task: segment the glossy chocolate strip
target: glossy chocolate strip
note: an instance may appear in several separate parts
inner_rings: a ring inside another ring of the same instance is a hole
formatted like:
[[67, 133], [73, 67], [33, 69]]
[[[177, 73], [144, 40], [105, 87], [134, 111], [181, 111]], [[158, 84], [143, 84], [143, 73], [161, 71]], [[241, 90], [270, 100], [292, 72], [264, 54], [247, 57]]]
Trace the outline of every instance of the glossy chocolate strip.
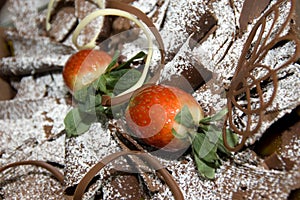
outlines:
[[[112, 8], [122, 10], [130, 13], [137, 17], [146, 24], [155, 37], [158, 43], [161, 56], [161, 62], [159, 68], [158, 68], [153, 76], [147, 83], [155, 83], [159, 80], [160, 74], [164, 66], [165, 60], [165, 53], [163, 41], [159, 32], [149, 17], [144, 13], [138, 9], [128, 4], [113, 0], [110, 0], [106, 2], [106, 7], [108, 8]], [[120, 96], [111, 98], [112, 97], [107, 96], [103, 96], [102, 103], [103, 106], [109, 106], [121, 104], [129, 100], [133, 92]]]
[[[224, 126], [228, 125], [234, 132], [242, 137], [241, 141], [237, 146], [233, 147], [228, 144], [227, 137], [226, 128], [223, 128], [223, 137], [226, 148], [232, 151], [239, 151], [244, 145], [247, 139], [248, 138], [258, 132], [262, 124], [263, 114], [269, 106], [271, 106], [276, 96], [276, 93], [278, 89], [278, 81], [277, 72], [295, 62], [300, 58], [300, 42], [295, 34], [291, 32], [284, 36], [280, 36], [291, 20], [295, 10], [295, 0], [280, 0], [269, 9], [257, 22], [251, 31], [243, 48], [243, 50], [239, 60], [237, 68], [227, 92], [227, 107], [229, 112], [227, 114]], [[271, 66], [262, 65], [261, 63], [271, 49], [282, 41], [293, 41], [295, 44], [295, 51], [285, 62], [275, 69], [272, 69]], [[280, 12], [279, 7], [285, 3], [291, 3], [291, 6], [288, 15], [285, 19], [284, 23], [282, 23], [279, 29], [272, 32], [275, 25], [279, 19]], [[264, 93], [261, 84], [262, 82], [271, 80], [274, 91], [267, 101], [263, 98]], [[247, 116], [244, 130], [242, 130], [243, 125], [234, 121], [234, 114], [236, 110], [243, 112], [244, 116]], [[254, 88], [256, 88], [256, 92], [259, 99], [259, 104], [258, 108], [252, 108], [251, 103], [251, 98], [250, 94]], [[256, 77], [251, 73], [258, 68], [263, 69], [268, 73], [262, 77]], [[268, 17], [274, 14], [274, 20], [269, 30], [265, 30]], [[246, 99], [247, 105], [240, 105], [237, 99], [240, 95], [244, 95]], [[251, 54], [249, 58], [246, 58], [251, 48], [252, 48]], [[252, 46], [255, 36], [258, 36], [253, 47]], [[274, 37], [270, 42], [268, 40], [271, 36]], [[257, 120], [256, 123], [253, 119], [254, 116]], [[266, 32], [266, 37], [262, 37]], [[250, 78], [251, 83], [247, 82]]]
[[103, 168], [108, 164], [113, 161], [122, 156], [125, 156], [132, 155], [136, 156], [150, 164], [159, 174], [163, 176], [164, 180], [170, 188], [172, 192], [175, 199], [178, 200], [183, 200], [184, 198], [182, 193], [178, 185], [172, 177], [170, 173], [159, 163], [159, 161], [147, 154], [139, 151], [123, 151], [112, 154], [109, 155], [103, 159], [93, 167], [90, 170], [81, 180], [77, 186], [73, 198], [75, 200], [81, 200], [87, 187], [96, 174]]
[[21, 161], [12, 163], [4, 166], [0, 168], [0, 173], [1, 173], [10, 168], [16, 167], [24, 165], [32, 165], [36, 166], [41, 167], [47, 170], [53, 175], [54, 175], [57, 180], [63, 185], [64, 183], [64, 175], [55, 167], [51, 165], [44, 161], [32, 160], [29, 160], [25, 161]]

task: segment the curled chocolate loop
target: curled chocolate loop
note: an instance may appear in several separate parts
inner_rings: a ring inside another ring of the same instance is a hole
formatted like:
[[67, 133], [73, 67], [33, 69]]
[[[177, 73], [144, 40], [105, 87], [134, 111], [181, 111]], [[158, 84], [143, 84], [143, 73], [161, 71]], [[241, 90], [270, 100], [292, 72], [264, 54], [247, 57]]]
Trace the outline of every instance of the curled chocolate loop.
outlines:
[[78, 184], [75, 190], [75, 192], [73, 198], [75, 200], [81, 200], [87, 187], [96, 174], [102, 169], [109, 163], [113, 161], [122, 156], [124, 156], [133, 155], [138, 157], [150, 164], [153, 168], [157, 170], [157, 171], [164, 179], [164, 180], [170, 188], [172, 192], [175, 199], [178, 200], [183, 200], [184, 198], [182, 193], [178, 185], [167, 170], [155, 159], [149, 155], [145, 153], [138, 151], [122, 151], [120, 152], [114, 153], [109, 155], [100, 161], [100, 162], [93, 166], [81, 180]]
[[[128, 4], [113, 0], [108, 0], [106, 3], [106, 7], [109, 8], [117, 9], [125, 11], [132, 14], [137, 17], [148, 26], [148, 27], [153, 34], [158, 43], [161, 56], [161, 60], [160, 64], [155, 72], [155, 73], [147, 83], [155, 83], [159, 80], [160, 74], [164, 66], [165, 60], [165, 55], [164, 44], [160, 34], [150, 18], [144, 13], [138, 9]], [[119, 96], [111, 98], [109, 96], [105, 96], [103, 99], [102, 104], [104, 106], [109, 106], [121, 104], [127, 101], [131, 96], [133, 92], [131, 92], [126, 94]]]
[[16, 167], [24, 165], [32, 165], [36, 166], [41, 167], [47, 170], [63, 185], [64, 183], [64, 175], [55, 167], [48, 163], [44, 161], [32, 160], [28, 160], [24, 161], [20, 161], [9, 164], [4, 166], [0, 168], [0, 173], [1, 173], [6, 170], [10, 168]]
[[[226, 138], [226, 129], [223, 127], [223, 137], [225, 145], [230, 151], [237, 151], [242, 148], [249, 137], [258, 132], [261, 126], [263, 114], [269, 106], [271, 106], [275, 98], [278, 87], [278, 81], [277, 72], [282, 69], [297, 61], [300, 56], [300, 43], [296, 35], [290, 32], [283, 36], [282, 36], [287, 27], [288, 23], [290, 22], [295, 9], [295, 0], [280, 0], [270, 8], [257, 22], [250, 33], [243, 48], [236, 70], [226, 95], [228, 111], [224, 127], [227, 125], [236, 133], [242, 137], [240, 144], [234, 147], [230, 147]], [[286, 41], [293, 42], [295, 49], [294, 53], [290, 55], [286, 60], [277, 66], [269, 66], [264, 64], [264, 60], [268, 54], [268, 52], [278, 44]], [[279, 22], [280, 14], [280, 6], [290, 3], [290, 9], [283, 22]], [[264, 85], [268, 85], [272, 87], [273, 93], [268, 95]], [[272, 15], [273, 19], [271, 26], [267, 26], [267, 21]], [[280, 24], [279, 29], [274, 26], [279, 24]]]

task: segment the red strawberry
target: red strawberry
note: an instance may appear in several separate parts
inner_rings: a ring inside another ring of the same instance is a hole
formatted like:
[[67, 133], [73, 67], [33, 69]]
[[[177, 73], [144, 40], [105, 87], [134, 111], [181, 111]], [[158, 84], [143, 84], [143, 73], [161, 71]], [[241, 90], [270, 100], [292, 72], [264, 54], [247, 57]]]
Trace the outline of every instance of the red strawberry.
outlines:
[[173, 129], [180, 135], [185, 136], [187, 128], [175, 121], [175, 116], [181, 111], [184, 106], [187, 106], [192, 116], [195, 126], [197, 126], [203, 117], [203, 112], [197, 101], [189, 94], [184, 91], [174, 87], [162, 85], [146, 85], [134, 93], [125, 112], [125, 117], [128, 125], [134, 135], [142, 139], [146, 143], [155, 147], [170, 151], [174, 151], [186, 148], [192, 143], [187, 139], [180, 139], [174, 136], [172, 130]]
[[72, 55], [67, 61], [63, 70], [63, 77], [66, 84], [71, 91], [77, 90], [97, 79], [100, 75], [104, 73], [107, 67], [110, 63], [112, 59], [110, 55], [105, 52], [97, 50], [90, 49], [86, 49], [78, 52]]

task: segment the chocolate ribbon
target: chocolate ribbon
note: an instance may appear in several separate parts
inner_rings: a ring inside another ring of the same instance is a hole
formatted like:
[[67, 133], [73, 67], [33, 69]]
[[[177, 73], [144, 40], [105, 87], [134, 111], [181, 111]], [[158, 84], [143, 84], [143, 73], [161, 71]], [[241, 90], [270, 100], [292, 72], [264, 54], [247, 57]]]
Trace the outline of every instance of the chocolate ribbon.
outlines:
[[[80, 181], [75, 190], [74, 195], [67, 197], [76, 200], [81, 200], [83, 196], [86, 189], [91, 181], [96, 175], [99, 171], [103, 169], [106, 165], [113, 161], [122, 156], [134, 155], [145, 161], [157, 171], [164, 179], [164, 180], [171, 190], [175, 199], [178, 200], [183, 200], [184, 198], [180, 188], [169, 172], [160, 164], [158, 160], [146, 153], [139, 151], [131, 151], [123, 151], [111, 154], [106, 157], [92, 167]], [[44, 161], [32, 160], [22, 161], [12, 163], [7, 165], [0, 168], [0, 173], [1, 173], [10, 168], [16, 167], [24, 165], [32, 165], [36, 166], [41, 167], [47, 170], [64, 186], [64, 176], [58, 169]]]
[[[268, 10], [261, 17], [256, 23], [250, 33], [245, 43], [234, 75], [226, 95], [227, 97], [227, 105], [228, 111], [223, 129], [223, 138], [225, 147], [232, 151], [239, 151], [244, 145], [249, 137], [258, 132], [261, 126], [263, 115], [267, 108], [272, 105], [274, 99], [275, 99], [278, 86], [278, 79], [277, 72], [295, 62], [300, 58], [300, 42], [295, 34], [290, 31], [287, 35], [283, 36], [281, 35], [291, 21], [295, 10], [295, 0], [280, 0]], [[293, 41], [295, 45], [295, 52], [290, 55], [288, 59], [275, 69], [262, 63], [263, 59], [267, 56], [268, 52], [278, 44], [286, 41]], [[234, 147], [228, 145], [226, 127], [227, 124], [234, 132], [242, 137], [240, 143]], [[290, 9], [288, 14], [279, 28], [275, 27], [276, 23], [280, 20], [280, 9], [281, 5], [290, 3]], [[264, 98], [264, 93], [262, 83], [264, 82], [271, 82], [274, 91], [272, 95], [267, 99]], [[253, 107], [251, 100], [251, 92], [258, 96], [259, 103], [257, 107]], [[274, 19], [268, 30], [265, 30], [267, 26], [267, 19], [274, 14]], [[260, 77], [255, 76], [255, 70], [263, 70], [267, 73]], [[245, 116], [245, 124], [243, 124], [242, 119], [236, 120], [239, 117], [236, 112], [241, 112]], [[242, 95], [246, 100], [244, 100], [245, 104], [238, 101]], [[258, 120], [254, 120], [255, 117]]]
[[[161, 55], [161, 62], [158, 68], [155, 72], [155, 73], [152, 77], [147, 83], [155, 83], [159, 80], [160, 74], [164, 66], [165, 62], [165, 54], [164, 45], [163, 41], [159, 32], [149, 17], [144, 13], [138, 9], [132, 6], [122, 2], [114, 0], [108, 0], [106, 3], [106, 8], [112, 8], [122, 10], [130, 13], [134, 15], [140, 19], [141, 21], [145, 23], [153, 34], [157, 41], [159, 46], [159, 50]], [[133, 92], [116, 97], [103, 96], [102, 101], [102, 105], [105, 106], [109, 106], [121, 104], [129, 100], [132, 95]]]

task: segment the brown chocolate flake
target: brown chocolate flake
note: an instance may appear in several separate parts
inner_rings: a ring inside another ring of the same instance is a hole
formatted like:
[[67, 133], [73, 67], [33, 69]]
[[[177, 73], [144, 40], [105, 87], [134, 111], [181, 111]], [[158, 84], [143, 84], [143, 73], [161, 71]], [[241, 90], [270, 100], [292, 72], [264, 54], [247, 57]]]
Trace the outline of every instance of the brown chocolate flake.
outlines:
[[75, 9], [72, 7], [65, 7], [58, 11], [58, 12], [55, 16], [52, 23], [51, 28], [49, 32], [49, 36], [53, 38], [57, 41], [61, 41], [65, 39], [65, 38], [75, 26], [77, 22], [77, 20], [75, 16]]
[[206, 10], [205, 14], [197, 13], [200, 17], [201, 16], [199, 20], [191, 19], [192, 20], [191, 23], [187, 24], [186, 29], [187, 33], [190, 35], [192, 35], [192, 40], [190, 41], [193, 41], [197, 43], [201, 43], [203, 41], [216, 29], [217, 21], [216, 17], [210, 12]]
[[239, 20], [240, 26], [240, 34], [241, 34], [247, 30], [247, 25], [252, 22], [252, 20], [260, 16], [261, 14], [266, 8], [269, 5], [270, 1], [271, 0], [245, 0], [241, 13]]
[[51, 137], [53, 126], [45, 125], [43, 127], [46, 137], [47, 138], [49, 138], [50, 135]]
[[186, 65], [182, 67], [182, 71], [179, 75], [175, 75], [168, 79], [162, 82], [164, 84], [171, 85], [179, 88], [187, 92], [191, 93], [198, 89], [199, 87], [209, 81], [212, 77], [212, 72], [206, 69], [201, 63], [194, 60], [186, 62]]
[[[80, 41], [85, 44], [89, 42], [94, 36], [98, 35], [99, 41], [103, 41], [105, 39], [110, 35], [111, 31], [111, 18], [108, 16], [99, 16], [91, 22], [83, 29], [81, 34], [80, 35], [79, 39], [83, 41]], [[84, 0], [75, 0], [75, 14], [77, 17], [79, 21], [83, 19], [88, 15], [93, 12], [99, 9], [99, 7], [94, 3], [90, 1]]]
[[112, 177], [111, 183], [110, 183], [113, 188], [112, 194], [110, 194], [109, 198], [116, 197], [127, 197], [125, 198], [129, 200], [131, 199], [133, 200], [138, 199], [142, 199], [145, 197], [144, 192], [141, 188], [142, 188], [139, 182], [138, 177], [133, 174], [132, 174], [121, 172], [118, 173]]
[[294, 28], [295, 33], [296, 31], [296, 36], [297, 34], [299, 41], [300, 39], [300, 1], [296, 1], [296, 10], [294, 16], [294, 23], [295, 23], [293, 28]]

